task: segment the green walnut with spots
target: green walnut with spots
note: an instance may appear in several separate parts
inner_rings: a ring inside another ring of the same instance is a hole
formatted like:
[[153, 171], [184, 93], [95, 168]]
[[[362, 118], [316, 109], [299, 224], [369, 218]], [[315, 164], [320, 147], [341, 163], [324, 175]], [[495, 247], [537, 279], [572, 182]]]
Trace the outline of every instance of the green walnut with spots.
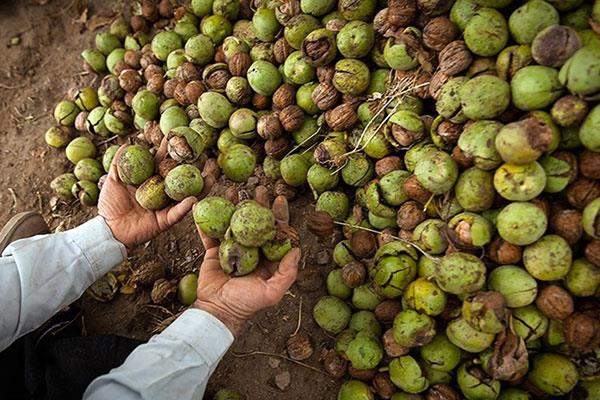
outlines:
[[130, 145], [125, 148], [117, 161], [117, 165], [119, 177], [124, 184], [129, 185], [140, 185], [147, 179], [154, 174], [154, 169], [155, 165], [153, 156], [146, 147], [139, 145]]
[[399, 297], [403, 292], [406, 287], [416, 276], [417, 269], [415, 260], [407, 254], [398, 254], [396, 255], [375, 255], [376, 267], [374, 271], [373, 281], [381, 288], [383, 294], [389, 298]]
[[71, 163], [76, 164], [81, 160], [87, 158], [95, 158], [97, 153], [97, 149], [93, 142], [89, 139], [83, 136], [74, 139], [68, 144], [65, 150], [66, 156]]
[[158, 115], [159, 109], [159, 97], [154, 93], [148, 90], [142, 90], [137, 92], [132, 101], [132, 108], [135, 113], [141, 117], [147, 120], [153, 120]]
[[377, 337], [381, 336], [381, 326], [378, 321], [374, 313], [370, 311], [361, 311], [354, 313], [349, 324], [349, 328], [354, 330], [357, 332], [363, 332], [371, 335]]
[[491, 223], [484, 217], [478, 214], [467, 212], [461, 212], [450, 219], [447, 224], [448, 228], [446, 233], [450, 241], [456, 246], [477, 247], [482, 247], [489, 243], [492, 239], [494, 231]]
[[187, 60], [201, 66], [208, 64], [213, 59], [214, 53], [214, 46], [212, 40], [207, 36], [203, 34], [198, 34], [193, 36], [186, 42], [185, 47], [185, 55]]
[[544, 188], [544, 192], [549, 193], [561, 193], [567, 186], [574, 179], [575, 175], [574, 167], [567, 161], [561, 158], [550, 155], [546, 155], [538, 161], [544, 170], [546, 177], [546, 183]]
[[482, 261], [477, 257], [471, 254], [459, 252], [455, 252], [446, 255], [440, 259], [435, 275], [436, 282], [445, 292], [457, 295], [463, 295], [475, 292], [482, 289], [485, 284], [486, 274], [486, 268]]
[[200, 195], [204, 187], [204, 182], [200, 170], [192, 164], [185, 164], [184, 165], [180, 165], [169, 171], [165, 178], [165, 192], [170, 198], [176, 201], [181, 201], [187, 197]]
[[500, 129], [495, 138], [495, 145], [496, 149], [504, 161], [511, 164], [524, 165], [534, 162], [545, 152], [549, 150], [553, 140], [552, 128], [542, 119], [533, 117], [529, 117], [518, 121], [507, 124]]
[[497, 169], [494, 175], [494, 187], [499, 194], [505, 199], [513, 201], [527, 201], [533, 199], [543, 192], [546, 186], [546, 175], [545, 171], [540, 164], [536, 162], [522, 165], [504, 164]]
[[52, 127], [47, 130], [45, 134], [45, 141], [50, 147], [57, 148], [61, 148], [66, 147], [69, 143], [71, 139], [71, 131], [68, 127], [60, 126], [58, 127]]
[[457, 382], [460, 389], [467, 400], [496, 400], [501, 390], [501, 381], [490, 379], [480, 367], [467, 362], [462, 364], [459, 368], [457, 374]]
[[96, 90], [90, 87], [85, 87], [78, 90], [73, 96], [74, 102], [82, 111], [90, 111], [99, 105], [98, 96]]
[[548, 394], [555, 396], [561, 396], [570, 392], [575, 386], [579, 379], [579, 375], [575, 366], [567, 357], [558, 354], [550, 353], [542, 353], [533, 358], [532, 367], [527, 377], [529, 381], [535, 385], [539, 389]]
[[460, 136], [458, 142], [458, 146], [463, 153], [472, 161], [475, 167], [486, 171], [490, 171], [495, 169], [502, 163], [502, 159], [494, 143], [498, 134], [504, 126], [498, 121], [480, 120], [467, 125]]
[[243, 144], [235, 144], [227, 148], [225, 152], [220, 154], [218, 158], [218, 163], [226, 177], [235, 182], [246, 182], [251, 175], [253, 174], [256, 167], [256, 155], [251, 148]]
[[369, 284], [365, 284], [358, 287], [353, 290], [352, 300], [352, 304], [356, 309], [361, 310], [368, 310], [372, 311], [383, 301], [379, 294], [375, 292], [373, 285]]
[[591, 202], [584, 208], [583, 213], [582, 222], [584, 230], [589, 236], [595, 239], [600, 239], [600, 197]]
[[363, 333], [359, 332], [353, 340], [349, 343], [345, 353], [351, 363], [352, 367], [360, 370], [364, 370], [376, 368], [379, 364], [383, 357], [383, 347], [377, 338], [367, 333]]
[[344, 221], [348, 217], [350, 210], [350, 203], [348, 197], [344, 193], [335, 191], [326, 191], [319, 196], [315, 207], [316, 211], [322, 211], [326, 212], [336, 221]]
[[218, 239], [223, 239], [227, 230], [229, 227], [231, 218], [236, 210], [235, 205], [227, 199], [216, 196], [211, 196], [203, 199], [196, 204], [193, 209], [193, 217], [196, 224], [204, 233], [213, 238]]
[[543, 109], [551, 105], [563, 93], [563, 87], [558, 76], [558, 71], [554, 68], [536, 65], [524, 67], [515, 73], [510, 85], [512, 92], [512, 101], [515, 106], [522, 110], [527, 111]]
[[492, 207], [495, 195], [494, 193], [493, 174], [489, 172], [476, 167], [472, 167], [462, 172], [459, 176], [454, 188], [457, 201], [464, 210], [472, 212], [481, 212], [489, 209]]
[[254, 201], [245, 201], [239, 205], [231, 218], [230, 227], [233, 238], [239, 243], [248, 247], [259, 247], [274, 239], [276, 234], [275, 225], [275, 219], [271, 210], [262, 206]]
[[422, 186], [434, 194], [440, 194], [448, 192], [454, 185], [458, 177], [458, 167], [456, 163], [448, 153], [438, 151], [424, 158], [416, 164], [414, 172], [417, 179]]
[[464, 123], [468, 118], [463, 114], [460, 94], [460, 90], [464, 84], [468, 81], [468, 77], [454, 77], [446, 82], [442, 87], [438, 95], [435, 106], [437, 113], [454, 123]]
[[572, 93], [588, 100], [597, 100], [600, 89], [600, 78], [599, 74], [600, 68], [600, 46], [591, 45], [585, 46], [580, 49], [571, 57], [566, 62], [559, 71], [559, 81]]
[[510, 15], [508, 23], [510, 32], [515, 41], [520, 44], [530, 44], [534, 39], [536, 35], [544, 29], [550, 26], [559, 24], [559, 15], [557, 10], [550, 4], [542, 0], [534, 0], [526, 3], [517, 9]]
[[600, 293], [600, 270], [585, 258], [581, 258], [574, 261], [569, 272], [565, 278], [564, 282], [566, 287], [573, 295], [582, 297], [591, 296]]
[[447, 302], [447, 296], [436, 283], [424, 278], [418, 278], [409, 284], [404, 291], [403, 297], [403, 301], [409, 308], [425, 314], [429, 316], [436, 316], [441, 314], [445, 309]]
[[389, 373], [391, 381], [398, 387], [405, 392], [413, 394], [424, 392], [429, 386], [429, 382], [417, 360], [411, 356], [407, 355], [392, 360], [389, 364]]
[[504, 207], [497, 216], [497, 227], [499, 235], [505, 240], [512, 244], [519, 245], [528, 245], [534, 243], [545, 233], [548, 222], [545, 213], [538, 207], [531, 203], [525, 202], [513, 202]]
[[457, 367], [461, 360], [463, 354], [462, 350], [451, 342], [444, 333], [439, 333], [431, 342], [419, 348], [419, 350], [421, 357], [429, 367], [437, 371], [446, 372], [452, 372]]
[[501, 50], [505, 48], [509, 38], [508, 26], [505, 17], [498, 11], [491, 8], [481, 8], [475, 12], [465, 25], [463, 34], [466, 45], [474, 54], [484, 57], [489, 57], [497, 55]]
[[326, 331], [333, 334], [338, 334], [347, 327], [351, 317], [351, 311], [349, 306], [337, 297], [329, 296], [323, 296], [317, 303], [313, 311], [313, 317], [319, 326]]
[[343, 382], [341, 386], [338, 395], [337, 400], [374, 400], [375, 396], [374, 395], [367, 384], [361, 381], [357, 380], [351, 380]]
[[50, 187], [58, 197], [62, 200], [66, 201], [70, 201], [75, 198], [72, 192], [72, 189], [78, 180], [76, 176], [72, 173], [66, 173], [58, 176], [51, 181]]
[[303, 14], [298, 14], [290, 19], [285, 25], [284, 32], [284, 37], [293, 49], [299, 50], [300, 49], [305, 38], [313, 31], [321, 27], [320, 21], [311, 15]]
[[306, 180], [309, 186], [315, 195], [316, 198], [322, 193], [326, 191], [331, 190], [338, 186], [340, 180], [339, 177], [339, 173], [335, 173], [327, 168], [318, 164], [314, 164], [308, 169], [307, 173]]
[[84, 158], [77, 162], [74, 169], [74, 173], [78, 180], [85, 180], [97, 183], [104, 172], [103, 168], [100, 162], [95, 159], [89, 158]]
[[342, 27], [336, 37], [337, 48], [345, 58], [362, 58], [368, 55], [375, 43], [375, 33], [372, 24], [361, 21], [351, 21]]
[[491, 346], [494, 340], [495, 336], [494, 334], [482, 332], [473, 328], [464, 318], [458, 318], [449, 323], [446, 329], [446, 334], [449, 340], [455, 345], [466, 352], [473, 353], [479, 353], [485, 350]]
[[430, 254], [434, 254], [435, 255], [443, 253], [448, 247], [448, 241], [445, 232], [446, 225], [441, 219], [427, 219], [415, 227], [412, 236], [412, 240], [416, 243], [425, 251]]
[[89, 181], [84, 180], [80, 180], [73, 185], [72, 190], [72, 195], [79, 200], [82, 205], [89, 207], [95, 206], [97, 203], [99, 195], [99, 189], [96, 183]]
[[314, 66], [310, 65], [305, 59], [303, 53], [300, 51], [295, 51], [287, 57], [283, 65], [283, 73], [287, 80], [294, 84], [301, 85], [313, 81], [316, 75]]
[[408, 196], [401, 189], [405, 181], [409, 178], [410, 174], [408, 171], [400, 170], [395, 170], [384, 175], [379, 181], [379, 189], [384, 202], [392, 206], [399, 206], [407, 200], [408, 200]]
[[85, 49], [81, 54], [81, 56], [85, 62], [88, 67], [95, 72], [99, 74], [107, 71], [106, 64], [106, 56], [99, 51], [95, 49]]
[[232, 239], [226, 239], [219, 245], [219, 261], [221, 267], [225, 273], [235, 276], [243, 276], [252, 273], [258, 265], [260, 257], [258, 248], [252, 247], [248, 247], [240, 244]]
[[549, 322], [548, 318], [534, 305], [528, 305], [528, 306], [512, 309], [513, 325], [515, 333], [528, 343], [530, 343], [542, 337], [546, 332], [548, 328]]
[[307, 181], [309, 168], [310, 167], [305, 158], [299, 154], [293, 154], [283, 158], [280, 163], [280, 170], [282, 178], [288, 185], [298, 187], [296, 186], [301, 186]]
[[104, 116], [106, 112], [106, 108], [100, 106], [93, 109], [88, 115], [86, 122], [86, 128], [89, 133], [94, 135], [98, 135], [102, 137], [108, 136], [110, 132], [106, 127], [104, 120]]
[[164, 208], [169, 204], [170, 200], [165, 191], [165, 184], [164, 180], [161, 176], [155, 175], [146, 180], [137, 188], [135, 196], [137, 201], [144, 209], [151, 210], [159, 210]]
[[555, 235], [546, 235], [534, 243], [526, 247], [523, 252], [523, 262], [526, 269], [534, 278], [544, 281], [552, 281], [559, 280], [565, 277], [569, 271], [572, 261], [572, 251], [568, 243], [561, 236]]
[[501, 115], [507, 108], [510, 103], [511, 86], [503, 80], [495, 76], [489, 75], [482, 75], [468, 80], [465, 84], [460, 87], [459, 93], [462, 109], [462, 113], [468, 118], [474, 120], [479, 120], [492, 119]]
[[579, 139], [584, 146], [591, 151], [600, 152], [600, 139], [597, 133], [600, 126], [600, 105], [594, 107], [587, 116], [584, 121], [579, 130]]
[[159, 123], [161, 131], [165, 136], [169, 134], [174, 128], [188, 126], [189, 121], [184, 109], [180, 107], [176, 106], [172, 106], [165, 109], [161, 114]]
[[414, 310], [407, 309], [398, 313], [394, 319], [393, 330], [394, 338], [398, 344], [404, 347], [415, 347], [422, 346], [430, 342], [434, 337], [436, 333], [436, 325], [435, 320], [425, 314], [420, 313]]
[[332, 82], [335, 88], [340, 92], [344, 94], [354, 95], [358, 95], [367, 90], [370, 82], [370, 74], [369, 69], [365, 63], [359, 60], [353, 59], [342, 59], [335, 64], [335, 70]]
[[245, 140], [256, 138], [256, 127], [258, 118], [258, 114], [252, 110], [247, 108], [241, 108], [231, 113], [228, 123], [229, 128], [232, 134], [237, 138]]
[[349, 186], [358, 187], [364, 186], [372, 177], [374, 173], [374, 169], [373, 164], [370, 159], [363, 154], [355, 154], [348, 157], [346, 165], [341, 169], [341, 175], [344, 182]]
[[487, 283], [488, 289], [500, 293], [504, 297], [507, 306], [513, 308], [526, 306], [533, 303], [537, 297], [538, 289], [537, 281], [523, 268], [513, 265], [504, 265], [496, 268], [490, 272]]

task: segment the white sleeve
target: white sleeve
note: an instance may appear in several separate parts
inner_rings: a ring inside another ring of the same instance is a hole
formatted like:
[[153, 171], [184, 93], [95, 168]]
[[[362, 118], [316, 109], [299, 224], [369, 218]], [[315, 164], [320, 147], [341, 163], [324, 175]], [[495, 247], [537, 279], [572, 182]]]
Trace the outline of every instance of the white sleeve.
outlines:
[[84, 400], [110, 400], [115, 399], [126, 400], [141, 399], [164, 400], [183, 400], [202, 399], [209, 378], [221, 359], [233, 342], [233, 335], [223, 323], [209, 313], [196, 309], [188, 309], [164, 331], [151, 339], [148, 343], [140, 346], [131, 353], [123, 365], [98, 378], [91, 383], [84, 395]]
[[7, 247], [0, 258], [0, 352], [20, 337], [34, 330], [63, 308], [79, 298], [90, 285], [124, 260], [126, 256], [126, 248], [114, 238], [103, 218], [97, 217], [69, 231], [54, 234], [42, 235], [16, 241]]

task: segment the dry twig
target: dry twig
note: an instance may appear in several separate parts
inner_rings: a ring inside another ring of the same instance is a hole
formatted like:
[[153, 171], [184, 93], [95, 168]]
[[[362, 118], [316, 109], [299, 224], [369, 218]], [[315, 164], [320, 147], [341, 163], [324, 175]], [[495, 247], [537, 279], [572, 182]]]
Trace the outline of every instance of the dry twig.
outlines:
[[248, 353], [239, 353], [231, 352], [232, 355], [237, 358], [244, 358], [253, 356], [257, 355], [261, 356], [265, 356], [279, 358], [311, 370], [329, 376], [326, 372], [320, 369], [299, 361], [294, 360], [286, 356], [280, 354], [264, 352], [260, 351], [253, 351]]

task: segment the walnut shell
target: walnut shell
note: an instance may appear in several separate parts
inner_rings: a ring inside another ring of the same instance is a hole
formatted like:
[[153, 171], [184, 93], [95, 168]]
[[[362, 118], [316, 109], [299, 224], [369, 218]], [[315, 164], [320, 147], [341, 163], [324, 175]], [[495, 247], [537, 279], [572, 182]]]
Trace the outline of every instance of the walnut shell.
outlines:
[[320, 110], [325, 111], [335, 107], [339, 100], [340, 96], [339, 92], [335, 88], [332, 83], [328, 82], [323, 82], [318, 85], [313, 92], [311, 96], [314, 103]]
[[249, 68], [252, 63], [252, 59], [250, 55], [244, 52], [238, 52], [231, 57], [228, 63], [229, 70], [232, 76], [236, 76], [245, 77], [247, 72]]
[[387, 17], [389, 24], [396, 28], [410, 25], [416, 17], [417, 13], [417, 4], [416, 0], [388, 0], [388, 15]]
[[180, 105], [185, 106], [189, 104], [189, 102], [188, 98], [186, 94], [186, 89], [187, 83], [183, 81], [180, 81], [175, 87], [174, 93], [173, 94], [175, 99]]
[[380, 397], [384, 399], [389, 399], [393, 396], [396, 391], [395, 386], [391, 380], [388, 373], [379, 372], [373, 377], [372, 384], [374, 390], [376, 394]]
[[362, 230], [359, 230], [353, 234], [351, 240], [351, 245], [352, 251], [357, 258], [363, 259], [372, 257], [377, 249], [377, 243], [376, 238], [374, 234], [370, 232]]
[[141, 68], [140, 64], [141, 56], [141, 52], [138, 50], [127, 50], [124, 54], [124, 61], [130, 68], [135, 69], [137, 70]]
[[274, 93], [272, 97], [273, 109], [277, 111], [278, 110], [282, 110], [287, 107], [295, 104], [296, 95], [296, 91], [295, 87], [287, 83], [280, 86]]
[[279, 137], [275, 139], [268, 139], [264, 144], [264, 150], [267, 155], [279, 160], [283, 158], [291, 149], [291, 145], [290, 140], [286, 137]]
[[278, 64], [283, 64], [287, 58], [294, 50], [287, 40], [283, 36], [274, 43], [273, 50], [275, 58]]
[[519, 246], [509, 243], [497, 235], [488, 246], [486, 254], [490, 260], [499, 265], [516, 264], [520, 262], [522, 255], [522, 250]]
[[568, 210], [562, 210], [552, 213], [549, 223], [551, 230], [556, 234], [562, 237], [572, 246], [576, 244], [581, 238], [583, 234], [582, 219], [582, 214], [577, 210]]
[[392, 358], [399, 357], [409, 354], [411, 348], [404, 347], [398, 344], [394, 338], [393, 329], [388, 329], [384, 334], [382, 338], [384, 349], [387, 355]]
[[591, 240], [587, 245], [585, 249], [585, 256], [588, 261], [595, 265], [595, 266], [600, 268], [600, 240]]
[[185, 86], [184, 90], [184, 94], [187, 100], [191, 104], [197, 104], [199, 98], [206, 90], [206, 88], [202, 82], [198, 81], [191, 81]]
[[161, 130], [160, 131], [160, 126], [158, 121], [147, 121], [144, 126], [144, 130], [143, 133], [146, 140], [154, 146], [159, 147], [161, 143], [164, 136]]
[[460, 32], [459, 28], [446, 16], [440, 16], [432, 19], [427, 23], [423, 30], [422, 37], [423, 43], [432, 50], [440, 51], [446, 47], [451, 42], [459, 36]]
[[142, 78], [137, 70], [131, 69], [125, 69], [118, 75], [119, 79], [119, 84], [125, 92], [135, 92], [142, 84]]
[[326, 82], [331, 82], [335, 73], [335, 67], [332, 65], [324, 65], [326, 66], [321, 66], [317, 67], [316, 72], [318, 81], [321, 83]]
[[315, 211], [306, 215], [305, 219], [308, 230], [315, 235], [321, 237], [328, 237], [332, 235], [335, 226], [333, 218], [331, 217], [329, 213], [322, 211]]
[[289, 132], [293, 132], [301, 127], [304, 121], [305, 116], [303, 110], [299, 106], [295, 105], [289, 105], [280, 111], [279, 115], [279, 119], [284, 129]]
[[156, 94], [161, 94], [163, 91], [165, 80], [163, 76], [158, 74], [155, 74], [150, 77], [147, 82], [146, 86], [147, 90], [148, 90]]
[[564, 289], [555, 285], [550, 285], [541, 290], [536, 300], [536, 305], [543, 314], [552, 319], [559, 320], [563, 320], [573, 313], [574, 309], [574, 303], [570, 294]]
[[401, 158], [397, 156], [388, 156], [378, 160], [375, 164], [375, 171], [378, 177], [382, 177], [392, 171], [399, 170], [403, 168], [403, 163]]
[[425, 396], [425, 400], [460, 400], [461, 398], [460, 394], [453, 388], [449, 385], [445, 384], [435, 384], [430, 387]]
[[265, 110], [269, 108], [271, 104], [271, 100], [270, 97], [258, 94], [259, 93], [254, 93], [252, 97], [252, 105], [258, 110]]
[[449, 43], [442, 49], [438, 55], [438, 71], [451, 76], [457, 75], [469, 68], [473, 61], [473, 58], [471, 53], [463, 40], [456, 40]]
[[588, 351], [597, 347], [600, 343], [600, 321], [596, 318], [586, 313], [576, 313], [568, 317], [564, 322], [564, 333], [567, 344], [573, 349], [577, 351]]
[[335, 131], [345, 131], [350, 129], [359, 122], [358, 116], [353, 106], [349, 103], [345, 103], [338, 106], [331, 110], [325, 111], [325, 119], [330, 128]]
[[164, 304], [168, 303], [173, 300], [177, 291], [177, 286], [169, 280], [164, 279], [160, 279], [155, 281], [151, 292], [151, 299], [153, 303], [158, 304]]
[[422, 204], [426, 204], [429, 199], [431, 198], [432, 194], [420, 184], [415, 175], [411, 175], [404, 183], [403, 188], [404, 193], [410, 198]]
[[598, 181], [592, 180], [582, 177], [580, 177], [566, 188], [566, 194], [568, 202], [575, 208], [582, 209], [592, 201], [600, 196], [600, 184]]
[[306, 360], [311, 357], [314, 352], [314, 347], [311, 339], [309, 335], [303, 332], [300, 332], [295, 335], [288, 338], [287, 343], [287, 351], [290, 358], [294, 360], [301, 361]]
[[342, 278], [347, 287], [354, 288], [360, 286], [364, 283], [367, 276], [367, 271], [365, 265], [357, 261], [353, 261], [345, 265], [342, 269]]
[[293, 187], [287, 184], [283, 179], [279, 179], [275, 184], [273, 191], [276, 197], [277, 196], [283, 196], [289, 201], [293, 200], [296, 196], [296, 189]]
[[381, 323], [386, 324], [391, 324], [398, 313], [402, 311], [402, 306], [400, 301], [392, 299], [382, 301], [375, 309], [374, 312], [376, 317]]
[[177, 86], [181, 81], [177, 79], [171, 79], [164, 82], [163, 88], [163, 92], [166, 98], [173, 98], [175, 94], [175, 90]]
[[585, 150], [579, 154], [579, 169], [582, 175], [586, 177], [586, 178], [600, 180], [600, 153], [587, 150]]
[[158, 171], [159, 175], [165, 178], [170, 171], [179, 165], [179, 162], [171, 158], [166, 158], [162, 160], [161, 160], [158, 165]]
[[188, 82], [195, 80], [202, 80], [201, 74], [196, 65], [190, 62], [183, 62], [176, 70], [176, 78], [181, 81]]
[[283, 128], [279, 120], [278, 114], [273, 112], [261, 116], [258, 120], [256, 129], [259, 136], [266, 140], [279, 138], [283, 133]]
[[426, 215], [421, 204], [413, 200], [409, 200], [400, 206], [397, 212], [397, 223], [399, 228], [402, 229], [412, 231], [420, 223], [426, 219]]

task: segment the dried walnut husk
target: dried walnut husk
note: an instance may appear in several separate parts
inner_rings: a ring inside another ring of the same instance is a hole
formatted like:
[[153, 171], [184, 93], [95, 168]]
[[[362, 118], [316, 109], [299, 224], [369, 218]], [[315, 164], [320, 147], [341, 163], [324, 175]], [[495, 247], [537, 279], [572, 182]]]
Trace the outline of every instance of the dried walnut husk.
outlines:
[[528, 372], [528, 354], [524, 339], [519, 336], [514, 332], [511, 321], [508, 325], [497, 337], [494, 343], [493, 353], [488, 362], [486, 369], [493, 379], [512, 381], [523, 377]]

